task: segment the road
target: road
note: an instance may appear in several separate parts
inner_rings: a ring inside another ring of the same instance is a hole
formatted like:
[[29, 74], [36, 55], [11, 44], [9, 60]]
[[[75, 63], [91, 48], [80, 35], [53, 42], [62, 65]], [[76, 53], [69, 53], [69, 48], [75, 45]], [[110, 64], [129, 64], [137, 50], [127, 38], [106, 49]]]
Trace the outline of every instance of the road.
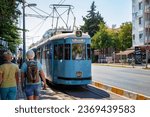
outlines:
[[99, 81], [99, 82], [113, 86], [114, 86], [138, 93], [143, 94], [147, 96], [150, 96], [150, 70], [139, 69], [133, 68], [128, 68], [114, 67], [106, 66], [92, 65], [92, 77], [94, 81]]

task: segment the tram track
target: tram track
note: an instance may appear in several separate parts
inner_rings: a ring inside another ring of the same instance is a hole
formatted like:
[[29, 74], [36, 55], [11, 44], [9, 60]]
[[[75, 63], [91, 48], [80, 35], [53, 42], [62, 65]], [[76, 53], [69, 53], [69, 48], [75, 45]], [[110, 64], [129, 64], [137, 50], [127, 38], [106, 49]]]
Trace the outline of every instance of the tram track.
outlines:
[[87, 100], [85, 99], [92, 100], [109, 100], [110, 99], [110, 95], [106, 92], [102, 90], [98, 89], [95, 88], [89, 85], [85, 86], [80, 86], [76, 88], [78, 89], [72, 89], [70, 88], [69, 90], [65, 90], [63, 91], [64, 93], [76, 98], [80, 100], [84, 100], [82, 99]]
[[81, 86], [73, 86], [59, 85], [55, 85], [51, 83], [49, 83], [48, 86], [57, 94], [62, 94], [60, 95], [65, 97], [61, 97], [65, 100], [88, 100], [86, 99], [91, 100], [109, 100], [111, 99], [110, 94], [103, 90], [99, 89], [96, 88], [91, 85]]
[[47, 81], [48, 88], [49, 86], [53, 91], [55, 94], [55, 95], [59, 95], [57, 96], [61, 97], [62, 100], [76, 100], [78, 99], [74, 97], [69, 95], [68, 94], [63, 92], [64, 91], [61, 91], [62, 86], [60, 86], [56, 85], [49, 81]]

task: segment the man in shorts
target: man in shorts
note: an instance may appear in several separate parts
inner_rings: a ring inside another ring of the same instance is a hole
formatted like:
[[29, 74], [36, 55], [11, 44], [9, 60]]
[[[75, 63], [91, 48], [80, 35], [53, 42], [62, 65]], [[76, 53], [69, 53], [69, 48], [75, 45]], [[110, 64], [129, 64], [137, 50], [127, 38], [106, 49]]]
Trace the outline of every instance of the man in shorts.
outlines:
[[[29, 52], [28, 50], [26, 54], [27, 60], [27, 61], [23, 63], [22, 67], [21, 68], [21, 76], [22, 88], [25, 87], [23, 90], [25, 89], [25, 92], [28, 100], [38, 100], [39, 98], [41, 87], [41, 79], [39, 78], [40, 79], [36, 82], [28, 82], [27, 74], [29, 74], [26, 72], [30, 72], [28, 70], [28, 62], [36, 62], [34, 59], [35, 55], [34, 51], [33, 50], [29, 50]], [[39, 75], [42, 79], [44, 83], [44, 89], [46, 89], [46, 81], [44, 72], [42, 68], [42, 66], [39, 61], [38, 63], [37, 61], [37, 67]]]

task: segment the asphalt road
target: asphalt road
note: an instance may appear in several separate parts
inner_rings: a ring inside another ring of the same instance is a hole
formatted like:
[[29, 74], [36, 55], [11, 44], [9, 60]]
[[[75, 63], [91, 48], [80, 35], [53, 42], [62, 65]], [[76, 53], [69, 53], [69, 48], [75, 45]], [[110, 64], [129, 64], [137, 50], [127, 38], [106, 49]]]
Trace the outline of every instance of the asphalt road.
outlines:
[[143, 94], [147, 96], [150, 96], [150, 70], [139, 69], [133, 68], [128, 68], [114, 67], [106, 66], [92, 65], [92, 77], [94, 81], [98, 81], [102, 83], [108, 84], [109, 85], [114, 86], [138, 93]]

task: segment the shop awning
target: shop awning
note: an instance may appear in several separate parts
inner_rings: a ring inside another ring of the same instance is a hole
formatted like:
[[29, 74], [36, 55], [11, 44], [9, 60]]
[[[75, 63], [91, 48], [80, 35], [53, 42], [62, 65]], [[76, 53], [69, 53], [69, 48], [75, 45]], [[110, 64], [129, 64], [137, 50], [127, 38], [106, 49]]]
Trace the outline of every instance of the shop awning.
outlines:
[[116, 55], [128, 55], [134, 53], [135, 50], [128, 50], [124, 51], [120, 51], [119, 53], [116, 53]]

